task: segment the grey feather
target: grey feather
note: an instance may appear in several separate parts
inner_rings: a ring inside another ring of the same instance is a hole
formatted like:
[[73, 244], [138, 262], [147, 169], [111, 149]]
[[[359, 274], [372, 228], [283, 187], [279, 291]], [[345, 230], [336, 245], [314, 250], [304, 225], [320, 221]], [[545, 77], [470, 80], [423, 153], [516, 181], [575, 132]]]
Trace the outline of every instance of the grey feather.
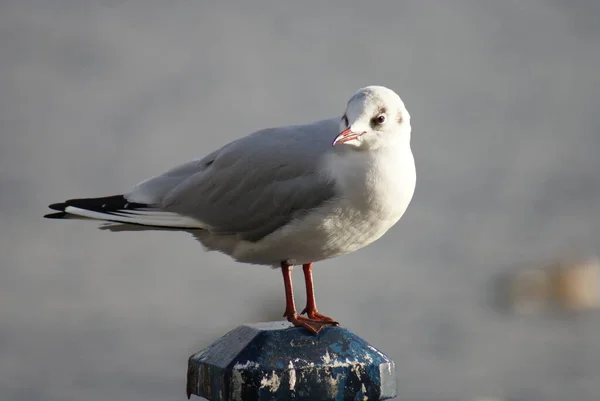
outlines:
[[230, 143], [201, 159], [186, 163], [141, 183], [125, 196], [130, 201], [151, 204], [164, 210], [195, 218], [205, 224], [207, 229], [214, 234], [236, 234], [238, 238], [250, 241], [257, 241], [294, 219], [336, 197], [336, 190], [333, 182], [319, 174], [319, 164], [326, 153], [331, 150], [331, 142], [339, 132], [339, 119], [332, 119], [305, 125], [265, 129]]

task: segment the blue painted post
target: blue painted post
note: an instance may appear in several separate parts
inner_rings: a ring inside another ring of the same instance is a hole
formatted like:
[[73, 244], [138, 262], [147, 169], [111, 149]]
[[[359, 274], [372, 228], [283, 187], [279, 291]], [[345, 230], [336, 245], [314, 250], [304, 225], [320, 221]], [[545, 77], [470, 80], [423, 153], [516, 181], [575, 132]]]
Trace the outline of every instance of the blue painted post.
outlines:
[[239, 326], [205, 349], [191, 356], [188, 365], [187, 388], [188, 398], [193, 394], [215, 401], [304, 401], [383, 400], [396, 397], [395, 365], [391, 359], [359, 337], [342, 327], [325, 327], [316, 337], [302, 328], [291, 328], [289, 322], [269, 322]]

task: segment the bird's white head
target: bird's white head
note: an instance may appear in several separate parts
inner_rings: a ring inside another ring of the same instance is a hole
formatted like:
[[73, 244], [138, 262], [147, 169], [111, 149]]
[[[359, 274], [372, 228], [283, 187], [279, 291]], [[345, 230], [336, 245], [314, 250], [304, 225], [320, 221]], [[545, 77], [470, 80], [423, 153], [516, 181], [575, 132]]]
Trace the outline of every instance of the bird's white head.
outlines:
[[340, 122], [340, 134], [333, 140], [333, 146], [348, 147], [357, 150], [373, 150], [393, 144], [402, 143], [409, 144], [411, 131], [410, 116], [401, 99], [394, 91], [382, 86], [368, 86], [357, 91], [350, 99], [347, 104], [346, 110]]

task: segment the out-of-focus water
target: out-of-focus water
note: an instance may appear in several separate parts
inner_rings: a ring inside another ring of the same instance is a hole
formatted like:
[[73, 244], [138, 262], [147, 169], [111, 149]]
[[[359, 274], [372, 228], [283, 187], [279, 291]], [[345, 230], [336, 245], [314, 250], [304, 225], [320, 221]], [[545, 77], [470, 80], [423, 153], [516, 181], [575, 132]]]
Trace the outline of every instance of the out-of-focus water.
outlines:
[[192, 237], [178, 232], [112, 233], [96, 229], [97, 223], [42, 220], [46, 205], [69, 197], [119, 194], [140, 180], [210, 151], [257, 128], [316, 120], [341, 113], [349, 96], [360, 87], [374, 83], [391, 87], [402, 96], [413, 117], [413, 147], [418, 171], [417, 191], [405, 218], [382, 239], [363, 251], [317, 264], [315, 276], [320, 309], [392, 356], [397, 364], [399, 400], [472, 400], [486, 396], [514, 400], [592, 401], [600, 397], [600, 318], [592, 313], [575, 319], [536, 315], [524, 318], [496, 312], [488, 303], [491, 278], [526, 262], [551, 258], [574, 248], [595, 254], [600, 248], [600, 90], [600, 3], [589, 0], [402, 2], [260, 2], [232, 5], [187, 1], [6, 1], [0, 3], [0, 398], [4, 400], [180, 400], [184, 398], [187, 357], [242, 322], [280, 319], [284, 304], [280, 273], [266, 268], [237, 264], [221, 254], [204, 252]]

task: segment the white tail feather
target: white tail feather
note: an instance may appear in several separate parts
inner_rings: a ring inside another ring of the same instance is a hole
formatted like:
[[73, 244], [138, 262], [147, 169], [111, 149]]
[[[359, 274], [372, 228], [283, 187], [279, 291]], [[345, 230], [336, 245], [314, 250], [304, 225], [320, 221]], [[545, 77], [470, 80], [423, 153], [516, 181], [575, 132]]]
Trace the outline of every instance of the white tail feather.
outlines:
[[162, 211], [157, 209], [144, 209], [120, 211], [115, 211], [112, 213], [105, 213], [83, 209], [71, 206], [66, 206], [65, 212], [71, 214], [88, 218], [123, 223], [162, 227], [195, 228], [208, 228], [205, 224], [193, 218], [180, 215], [175, 213]]

